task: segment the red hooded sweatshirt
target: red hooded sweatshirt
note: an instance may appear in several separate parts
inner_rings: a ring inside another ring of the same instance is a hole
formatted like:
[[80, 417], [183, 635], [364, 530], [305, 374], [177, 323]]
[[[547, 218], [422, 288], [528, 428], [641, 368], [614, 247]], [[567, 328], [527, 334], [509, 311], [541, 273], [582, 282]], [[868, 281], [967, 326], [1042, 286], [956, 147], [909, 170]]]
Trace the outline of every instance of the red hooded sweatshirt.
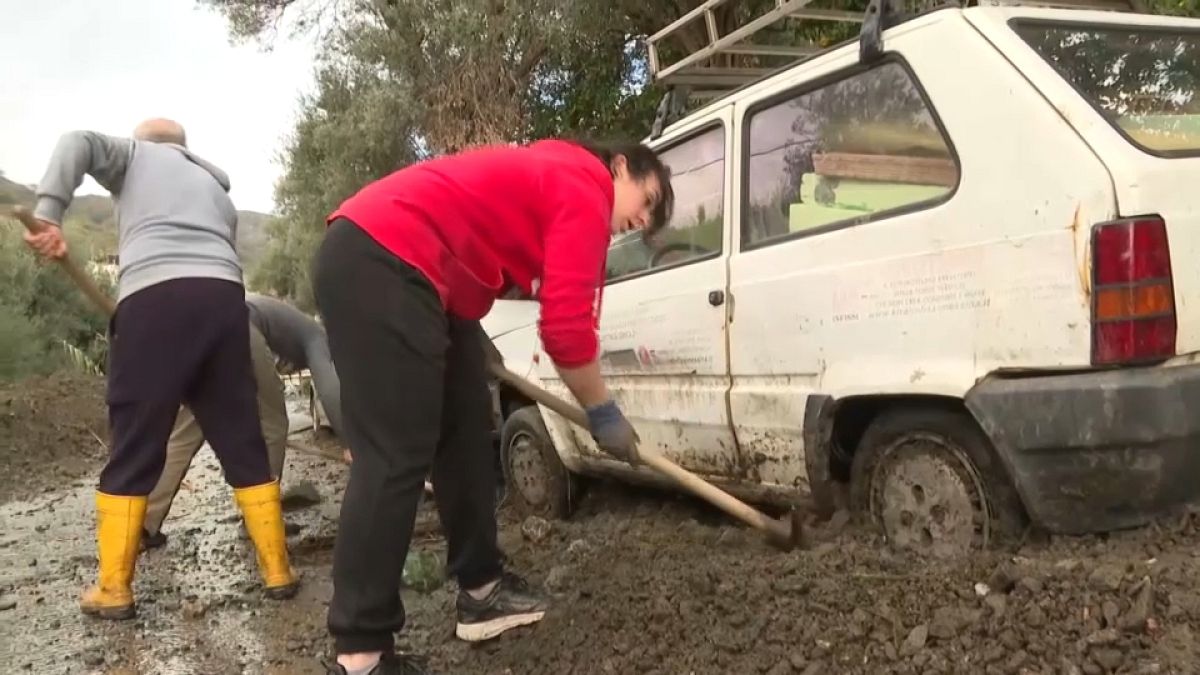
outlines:
[[495, 300], [514, 287], [538, 298], [541, 305], [539, 331], [546, 354], [560, 367], [580, 367], [596, 358], [598, 351], [599, 292], [609, 240], [613, 197], [613, 181], [606, 165], [583, 147], [564, 141], [541, 141], [524, 147], [502, 146], [483, 148], [414, 164], [370, 184], [342, 204], [327, 220], [344, 217], [354, 222], [388, 250], [424, 274], [436, 290], [448, 314], [475, 321], [488, 313]]

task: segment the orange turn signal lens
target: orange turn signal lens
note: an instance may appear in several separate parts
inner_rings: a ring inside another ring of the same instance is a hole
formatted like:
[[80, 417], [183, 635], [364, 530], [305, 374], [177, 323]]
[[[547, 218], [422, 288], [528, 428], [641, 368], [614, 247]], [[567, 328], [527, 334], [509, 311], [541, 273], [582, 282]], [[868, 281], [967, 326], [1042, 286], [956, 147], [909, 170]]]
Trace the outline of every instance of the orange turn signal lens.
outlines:
[[1103, 288], [1098, 291], [1095, 308], [1095, 319], [1099, 321], [1141, 318], [1169, 313], [1173, 311], [1172, 289], [1170, 283], [1156, 283], [1133, 287]]

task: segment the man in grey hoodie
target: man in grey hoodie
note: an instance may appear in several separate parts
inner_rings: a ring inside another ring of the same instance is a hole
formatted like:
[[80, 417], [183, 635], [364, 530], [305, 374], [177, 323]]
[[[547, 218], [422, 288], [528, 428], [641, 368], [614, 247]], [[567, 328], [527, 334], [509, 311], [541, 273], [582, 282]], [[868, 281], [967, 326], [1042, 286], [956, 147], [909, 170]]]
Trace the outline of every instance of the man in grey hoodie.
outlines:
[[237, 213], [228, 195], [229, 179], [224, 172], [188, 150], [183, 128], [171, 120], [153, 119], [139, 124], [131, 138], [119, 138], [88, 131], [69, 132], [60, 138], [38, 189], [34, 214], [43, 228], [26, 236], [27, 244], [44, 257], [61, 258], [68, 248], [61, 232], [62, 218], [86, 173], [113, 195], [117, 206], [119, 244], [118, 305], [109, 326], [108, 402], [112, 450], [100, 477], [96, 498], [99, 582], [84, 593], [80, 608], [89, 615], [122, 620], [136, 614], [132, 584], [148, 497], [163, 468], [166, 446], [181, 403], [188, 404], [215, 450], [244, 518], [269, 598], [294, 596], [298, 583], [288, 561], [278, 482], [272, 478], [256, 408], [256, 394], [249, 351], [249, 324], [240, 262], [235, 247]]

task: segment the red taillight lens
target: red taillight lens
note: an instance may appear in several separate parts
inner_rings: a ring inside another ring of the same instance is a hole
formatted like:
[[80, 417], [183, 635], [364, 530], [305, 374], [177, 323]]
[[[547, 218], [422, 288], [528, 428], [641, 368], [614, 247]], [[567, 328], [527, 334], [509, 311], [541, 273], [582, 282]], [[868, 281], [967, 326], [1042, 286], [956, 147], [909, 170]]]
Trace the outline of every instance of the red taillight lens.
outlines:
[[1093, 235], [1093, 363], [1098, 365], [1156, 361], [1174, 356], [1176, 347], [1176, 322], [1168, 240], [1164, 221], [1156, 216], [1100, 224], [1095, 227]]
[[1148, 320], [1131, 320], [1097, 323], [1094, 328], [1093, 364], [1108, 364], [1125, 363], [1166, 358], [1175, 354], [1176, 322], [1174, 316]]
[[1165, 223], [1160, 218], [1120, 221], [1098, 225], [1095, 230], [1095, 281], [1097, 287], [1113, 284], [1126, 284], [1153, 279], [1170, 279], [1171, 271]]

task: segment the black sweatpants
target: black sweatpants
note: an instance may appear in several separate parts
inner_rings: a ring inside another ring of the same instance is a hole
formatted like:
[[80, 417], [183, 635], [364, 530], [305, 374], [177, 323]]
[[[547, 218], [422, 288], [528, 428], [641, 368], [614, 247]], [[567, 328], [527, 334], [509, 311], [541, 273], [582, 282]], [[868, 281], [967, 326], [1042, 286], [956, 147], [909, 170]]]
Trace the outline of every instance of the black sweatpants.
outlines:
[[249, 350], [249, 326], [244, 287], [236, 283], [219, 279], [185, 278], [162, 282], [137, 291], [120, 302], [109, 326], [108, 405], [113, 448], [98, 482], [100, 491], [121, 496], [146, 496], [154, 489], [164, 466], [167, 444], [181, 404], [188, 404], [221, 464], [228, 483], [237, 488], [269, 483], [272, 477], [257, 412], [257, 393]]
[[479, 323], [447, 316], [433, 287], [423, 275], [383, 248], [351, 221], [340, 219], [331, 224], [314, 262], [314, 292], [327, 329], [332, 357], [341, 381], [345, 436], [353, 456], [334, 549], [333, 594], [327, 620], [339, 654], [393, 650], [393, 633], [403, 627], [405, 617], [400, 595], [401, 576], [424, 483], [431, 469], [437, 507], [448, 542], [448, 571], [464, 589], [478, 587], [500, 577], [502, 562], [496, 542], [495, 499], [496, 475], [490, 435], [491, 412]]

